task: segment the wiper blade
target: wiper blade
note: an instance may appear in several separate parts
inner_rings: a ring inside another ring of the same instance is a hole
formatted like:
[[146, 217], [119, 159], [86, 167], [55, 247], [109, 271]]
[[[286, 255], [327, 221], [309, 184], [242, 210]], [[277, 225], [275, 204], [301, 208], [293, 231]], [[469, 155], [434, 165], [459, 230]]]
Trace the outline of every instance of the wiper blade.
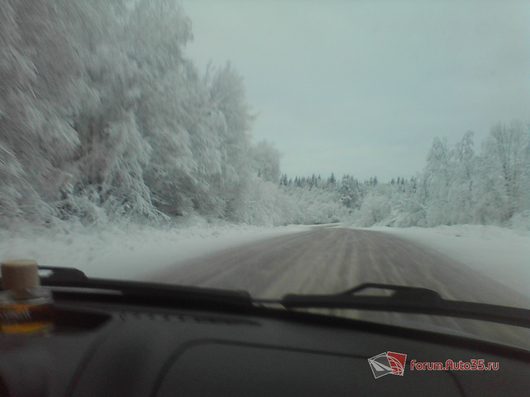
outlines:
[[41, 277], [41, 282], [43, 286], [87, 289], [94, 290], [118, 292], [124, 300], [134, 300], [146, 303], [183, 304], [215, 304], [221, 306], [225, 305], [252, 306], [252, 301], [249, 292], [177, 285], [145, 282], [92, 278], [88, 277], [80, 270], [73, 268], [39, 266], [39, 272], [44, 273]]
[[[304, 308], [354, 309], [436, 315], [482, 320], [530, 328], [530, 310], [504, 306], [443, 299], [437, 292], [429, 289], [388, 284], [366, 283], [341, 293], [325, 295], [307, 295], [289, 294], [284, 296], [278, 303], [289, 309]], [[390, 295], [384, 296], [360, 295], [358, 294], [369, 289], [392, 291]]]

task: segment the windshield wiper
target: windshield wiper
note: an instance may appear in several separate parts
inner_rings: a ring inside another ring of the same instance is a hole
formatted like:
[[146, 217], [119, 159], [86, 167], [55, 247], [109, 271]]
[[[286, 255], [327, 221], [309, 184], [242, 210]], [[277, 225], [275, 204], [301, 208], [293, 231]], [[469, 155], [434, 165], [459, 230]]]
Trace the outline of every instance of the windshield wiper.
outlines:
[[[389, 284], [365, 283], [342, 293], [325, 295], [307, 295], [289, 294], [284, 296], [281, 300], [276, 302], [288, 309], [306, 308], [355, 309], [420, 314], [437, 315], [482, 320], [530, 328], [530, 310], [504, 306], [443, 299], [437, 292], [429, 289], [396, 285]], [[370, 289], [390, 291], [390, 295], [384, 296], [360, 295], [359, 293], [365, 292]]]
[[222, 306], [252, 306], [252, 300], [250, 294], [245, 291], [239, 291], [156, 283], [92, 278], [86, 276], [83, 272], [75, 268], [38, 266], [41, 274], [41, 285], [55, 287], [61, 287], [69, 289], [85, 289], [101, 291], [103, 294], [105, 291], [117, 293], [125, 301], [132, 301], [150, 304], [164, 304], [168, 305], [181, 304], [188, 304], [192, 305], [203, 304]]
[[[287, 309], [315, 308], [338, 309], [352, 309], [434, 315], [482, 320], [530, 328], [530, 310], [512, 307], [488, 304], [443, 299], [436, 291], [424, 288], [374, 283], [365, 283], [341, 293], [321, 295], [311, 295], [287, 294], [280, 300], [252, 299], [249, 292], [156, 283], [90, 278], [77, 268], [39, 267], [39, 270], [49, 274], [41, 278], [43, 286], [75, 288], [117, 292], [125, 300], [132, 300], [149, 304], [202, 304], [222, 306], [235, 306], [251, 308], [264, 303], [279, 304]], [[366, 295], [367, 290], [386, 291], [390, 293], [383, 296]]]

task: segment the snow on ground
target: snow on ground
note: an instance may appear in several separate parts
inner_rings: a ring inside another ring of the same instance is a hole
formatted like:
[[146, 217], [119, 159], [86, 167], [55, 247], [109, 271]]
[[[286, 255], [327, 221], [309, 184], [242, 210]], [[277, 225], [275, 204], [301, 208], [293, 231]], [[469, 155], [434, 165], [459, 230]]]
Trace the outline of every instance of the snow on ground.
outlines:
[[15, 234], [0, 230], [0, 260], [11, 258], [28, 258], [37, 260], [40, 265], [74, 267], [84, 271], [88, 276], [95, 277], [129, 279], [139, 279], [150, 269], [155, 271], [200, 255], [210, 254], [222, 249], [236, 246], [258, 240], [276, 236], [309, 230], [307, 226], [261, 227], [242, 225], [210, 225], [202, 223], [198, 225], [163, 229], [136, 225], [120, 226], [116, 225], [90, 229], [80, 227], [61, 232], [37, 231], [35, 229], [19, 230]]
[[[212, 225], [202, 222], [165, 229], [134, 225], [109, 225], [97, 228], [73, 227], [64, 231], [48, 231], [21, 228], [15, 232], [0, 231], [0, 260], [11, 258], [35, 258], [41, 265], [74, 267], [83, 270], [88, 276], [110, 278], [139, 279], [148, 272], [175, 265], [197, 256], [211, 254], [224, 249], [276, 236], [310, 230], [312, 226], [264, 227], [222, 224]], [[430, 228], [412, 227], [408, 228], [373, 227], [368, 229], [383, 231], [418, 243], [440, 252], [479, 271], [483, 274], [525, 295], [530, 297], [530, 232], [516, 231], [495, 226], [459, 225]]]
[[495, 226], [469, 225], [456, 225], [452, 226], [440, 226], [432, 228], [423, 228], [417, 227], [405, 228], [373, 227], [368, 230], [378, 230], [394, 234], [399, 237], [408, 239], [440, 252], [460, 262], [465, 264], [487, 276], [525, 295], [530, 297], [530, 232], [513, 230]]

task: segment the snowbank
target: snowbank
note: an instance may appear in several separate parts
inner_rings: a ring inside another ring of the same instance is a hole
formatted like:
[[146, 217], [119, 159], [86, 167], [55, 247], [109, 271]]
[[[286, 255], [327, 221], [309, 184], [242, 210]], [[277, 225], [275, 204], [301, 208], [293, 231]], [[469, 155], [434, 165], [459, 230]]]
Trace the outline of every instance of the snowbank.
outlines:
[[399, 237], [408, 239], [427, 246], [444, 254], [519, 292], [530, 297], [530, 231], [517, 231], [495, 226], [467, 225], [456, 225], [454, 226], [440, 226], [432, 228], [422, 228], [418, 227], [404, 228], [376, 227], [370, 228], [370, 230], [378, 230], [394, 234]]
[[44, 232], [33, 229], [20, 230], [15, 234], [11, 234], [4, 230], [0, 231], [0, 260], [11, 258], [33, 258], [41, 265], [74, 267], [84, 271], [88, 276], [95, 277], [133, 279], [140, 279], [147, 269], [155, 270], [179, 263], [196, 256], [213, 253], [219, 250], [261, 239], [308, 230], [308, 226], [261, 227], [242, 225], [215, 225], [201, 224], [199, 225], [164, 229], [135, 225], [109, 226], [91, 229], [81, 228], [66, 231]]

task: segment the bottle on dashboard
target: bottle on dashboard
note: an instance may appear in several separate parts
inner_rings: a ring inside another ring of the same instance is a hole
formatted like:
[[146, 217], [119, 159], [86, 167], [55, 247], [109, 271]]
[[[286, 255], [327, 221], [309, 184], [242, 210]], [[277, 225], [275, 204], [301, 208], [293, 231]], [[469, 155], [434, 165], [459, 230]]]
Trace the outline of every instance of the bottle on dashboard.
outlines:
[[37, 263], [32, 260], [9, 260], [1, 263], [1, 277], [3, 290], [0, 289], [0, 333], [9, 334], [48, 334], [53, 328], [53, 301], [51, 292], [48, 288], [41, 287]]

